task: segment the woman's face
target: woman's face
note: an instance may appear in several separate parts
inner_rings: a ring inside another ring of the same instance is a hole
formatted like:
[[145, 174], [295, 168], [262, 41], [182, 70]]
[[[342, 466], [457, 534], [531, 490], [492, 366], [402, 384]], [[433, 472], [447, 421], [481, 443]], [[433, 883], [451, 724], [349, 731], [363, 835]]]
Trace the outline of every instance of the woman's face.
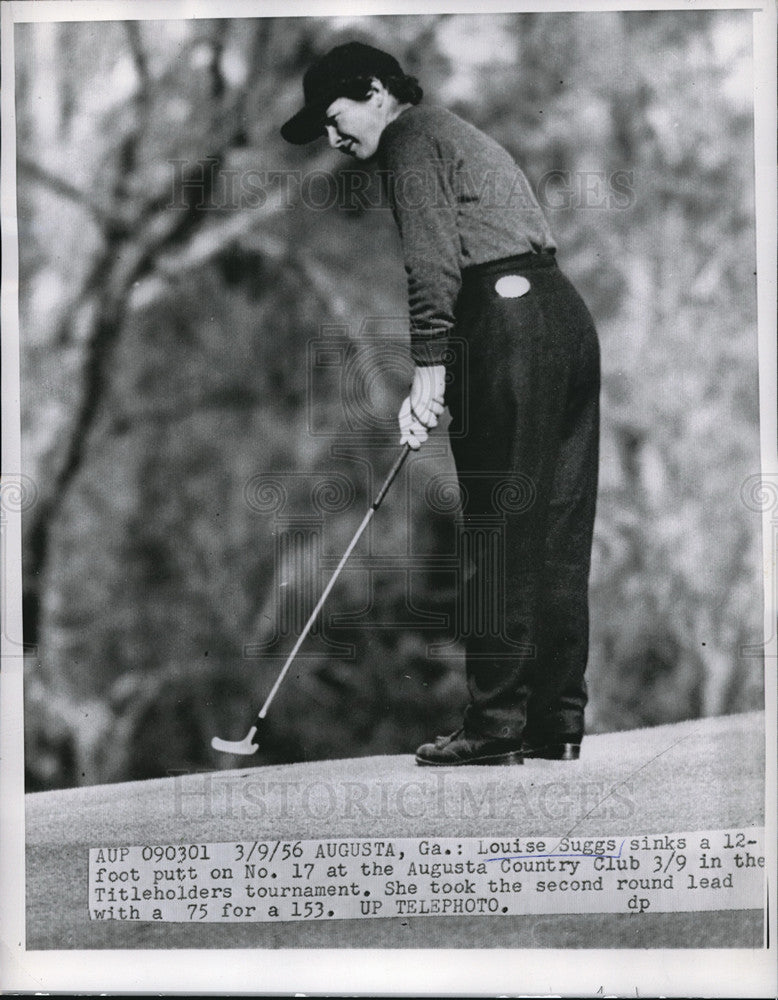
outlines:
[[368, 160], [376, 153], [384, 127], [387, 123], [387, 92], [380, 82], [374, 79], [368, 99], [363, 101], [340, 96], [326, 108], [324, 129], [331, 147], [360, 160]]

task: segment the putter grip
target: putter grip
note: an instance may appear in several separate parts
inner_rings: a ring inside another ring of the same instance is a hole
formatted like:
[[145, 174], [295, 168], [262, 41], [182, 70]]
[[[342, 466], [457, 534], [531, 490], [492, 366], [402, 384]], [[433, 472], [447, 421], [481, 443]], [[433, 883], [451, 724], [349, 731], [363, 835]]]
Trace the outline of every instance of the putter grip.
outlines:
[[378, 494], [375, 498], [371, 506], [374, 511], [378, 509], [388, 491], [408, 456], [411, 449], [407, 442], [403, 447]]

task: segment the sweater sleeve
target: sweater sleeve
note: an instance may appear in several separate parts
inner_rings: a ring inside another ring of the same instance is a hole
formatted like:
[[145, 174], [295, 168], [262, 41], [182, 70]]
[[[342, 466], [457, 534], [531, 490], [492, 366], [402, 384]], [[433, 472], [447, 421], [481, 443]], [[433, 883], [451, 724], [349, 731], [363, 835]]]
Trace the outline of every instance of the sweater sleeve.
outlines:
[[461, 284], [459, 235], [457, 225], [457, 211], [452, 175], [455, 166], [451, 153], [447, 157], [441, 145], [432, 135], [419, 131], [398, 133], [387, 145], [385, 157], [387, 183], [391, 207], [399, 230], [407, 279], [412, 359], [418, 365], [441, 364], [446, 350], [448, 335], [454, 323], [454, 308]]

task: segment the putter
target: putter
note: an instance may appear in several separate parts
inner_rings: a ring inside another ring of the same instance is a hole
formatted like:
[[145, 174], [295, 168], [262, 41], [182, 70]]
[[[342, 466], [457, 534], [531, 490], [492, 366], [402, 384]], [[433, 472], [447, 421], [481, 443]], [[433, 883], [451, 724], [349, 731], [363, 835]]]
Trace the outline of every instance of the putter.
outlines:
[[296, 655], [314, 623], [339, 575], [370, 521], [383, 500], [392, 483], [402, 467], [410, 451], [410, 447], [406, 442], [394, 463], [385, 481], [352, 539], [301, 633], [258, 714], [256, 721], [242, 741], [230, 741], [215, 737], [211, 741], [212, 748], [221, 752], [242, 755], [252, 755], [258, 748], [258, 743], [254, 742], [258, 731], [278, 690]]

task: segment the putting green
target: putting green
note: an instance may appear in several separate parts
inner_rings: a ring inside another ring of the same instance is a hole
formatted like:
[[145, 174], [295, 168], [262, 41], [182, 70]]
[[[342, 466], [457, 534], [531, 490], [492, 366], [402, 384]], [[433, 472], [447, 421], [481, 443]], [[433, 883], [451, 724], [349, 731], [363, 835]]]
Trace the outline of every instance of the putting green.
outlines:
[[87, 906], [88, 848], [95, 847], [281, 839], [408, 837], [532, 837], [664, 834], [764, 825], [764, 718], [760, 712], [587, 738], [580, 763], [530, 761], [522, 767], [419, 769], [410, 756], [375, 757], [192, 774], [162, 779], [27, 795], [26, 813], [27, 863], [27, 949], [54, 949], [379, 947], [627, 948], [762, 947], [763, 915], [758, 910], [678, 913], [420, 917], [317, 922], [182, 924], [90, 921]]

